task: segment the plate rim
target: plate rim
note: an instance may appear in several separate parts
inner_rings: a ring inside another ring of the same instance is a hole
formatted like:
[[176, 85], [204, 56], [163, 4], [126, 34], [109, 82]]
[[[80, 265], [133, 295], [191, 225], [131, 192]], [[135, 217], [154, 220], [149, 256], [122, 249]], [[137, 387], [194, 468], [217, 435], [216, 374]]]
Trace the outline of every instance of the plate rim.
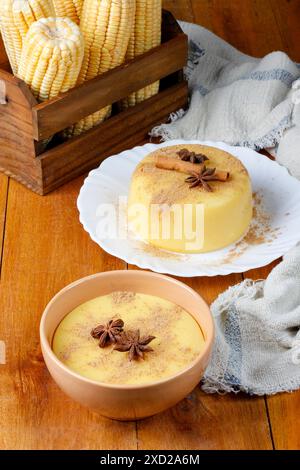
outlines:
[[[103, 160], [98, 167], [91, 170], [84, 180], [79, 192], [77, 200], [77, 206], [79, 213], [79, 221], [92, 240], [102, 249], [109, 254], [120, 259], [128, 264], [132, 264], [142, 269], [149, 269], [155, 272], [163, 274], [169, 274], [174, 276], [191, 278], [205, 276], [210, 277], [221, 276], [246, 272], [250, 270], [266, 266], [275, 260], [280, 258], [290, 249], [297, 244], [293, 245], [274, 258], [274, 254], [265, 255], [265, 259], [252, 266], [246, 267], [239, 265], [225, 263], [219, 266], [229, 267], [224, 272], [218, 271], [216, 266], [213, 271], [206, 271], [204, 267], [199, 264], [199, 272], [178, 272], [178, 269], [174, 269], [170, 266], [166, 266], [162, 257], [158, 257], [159, 262], [159, 266], [154, 266], [154, 262], [149, 262], [149, 260], [138, 257], [132, 254], [128, 256], [125, 254], [120, 255], [117, 249], [106, 245], [105, 241], [97, 239], [84, 219], [84, 208], [82, 205], [82, 200], [87, 187], [89, 178], [100, 172], [101, 174], [101, 167], [116, 157], [133, 158], [128, 155], [129, 151], [137, 153], [140, 149], [144, 149], [150, 146], [149, 153], [156, 149], [175, 145], [190, 144], [196, 144], [216, 147], [233, 154], [236, 158], [240, 158], [232, 151], [241, 152], [249, 152], [255, 155], [255, 158], [263, 158], [272, 165], [276, 165], [278, 170], [299, 184], [300, 190], [300, 181], [289, 173], [287, 168], [277, 162], [263, 155], [248, 147], [233, 146], [224, 142], [202, 141], [195, 139], [174, 139], [159, 143], [148, 142], [143, 145], [139, 145], [110, 156]], [[180, 257], [181, 253], [174, 253]], [[188, 254], [189, 257], [194, 254]], [[199, 256], [198, 253], [193, 255]], [[165, 250], [160, 251], [165, 252]]]

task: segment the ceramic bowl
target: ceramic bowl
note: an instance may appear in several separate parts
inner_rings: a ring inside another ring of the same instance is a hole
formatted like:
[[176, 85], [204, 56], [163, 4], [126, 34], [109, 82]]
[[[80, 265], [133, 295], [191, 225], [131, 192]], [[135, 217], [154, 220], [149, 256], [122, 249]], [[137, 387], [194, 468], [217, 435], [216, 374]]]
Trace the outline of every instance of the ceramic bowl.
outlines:
[[[209, 308], [202, 298], [192, 289], [183, 283], [167, 276], [145, 271], [123, 270], [119, 271], [104, 272], [80, 279], [61, 290], [50, 302], [43, 313], [40, 326], [40, 336], [43, 355], [50, 374], [61, 389], [70, 397], [84, 405], [98, 411], [101, 415], [118, 420], [136, 420], [156, 414], [174, 405], [188, 395], [199, 382], [208, 364], [213, 343], [214, 335], [214, 324]], [[79, 305], [98, 296], [121, 290], [142, 293], [160, 297], [179, 305], [190, 313], [200, 325], [205, 337], [205, 346], [197, 358], [186, 368], [175, 375], [152, 383], [140, 385], [121, 385], [104, 383], [91, 380], [74, 372], [62, 363], [53, 352], [51, 346], [54, 333], [61, 320], [71, 311]]]

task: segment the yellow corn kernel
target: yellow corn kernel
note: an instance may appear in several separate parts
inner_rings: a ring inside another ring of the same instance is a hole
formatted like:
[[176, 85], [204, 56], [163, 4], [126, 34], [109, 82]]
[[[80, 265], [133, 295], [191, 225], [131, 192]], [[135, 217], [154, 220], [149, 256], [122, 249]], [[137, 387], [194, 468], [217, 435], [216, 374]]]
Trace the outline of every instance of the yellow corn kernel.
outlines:
[[1, 0], [0, 15], [0, 28], [7, 55], [9, 59], [13, 73], [17, 74], [24, 39], [31, 24], [41, 18], [46, 17], [55, 16], [54, 6], [51, 0]]
[[[136, 10], [134, 30], [131, 36], [126, 56], [126, 60], [130, 60], [161, 44], [161, 28], [162, 6], [162, 0], [136, 0]], [[125, 108], [133, 106], [158, 93], [159, 89], [159, 81], [158, 81], [130, 95], [122, 101], [122, 106]]]
[[73, 21], [78, 24], [80, 23], [80, 19], [84, 0], [53, 0], [55, 11], [57, 17], [68, 17]]
[[84, 51], [83, 38], [79, 28], [75, 23], [68, 18], [51, 18], [43, 18], [31, 25], [24, 41], [18, 73], [18, 76], [27, 83], [38, 101], [44, 101], [52, 98], [74, 87], [76, 84], [82, 63]]
[[[135, 14], [135, 0], [85, 0], [82, 11], [80, 26], [84, 38], [85, 48], [83, 63], [77, 84], [81, 84], [119, 65], [124, 61], [130, 37], [132, 32]], [[68, 135], [78, 135], [102, 122], [105, 118], [109, 116], [111, 111], [111, 105], [81, 120], [68, 130]]]

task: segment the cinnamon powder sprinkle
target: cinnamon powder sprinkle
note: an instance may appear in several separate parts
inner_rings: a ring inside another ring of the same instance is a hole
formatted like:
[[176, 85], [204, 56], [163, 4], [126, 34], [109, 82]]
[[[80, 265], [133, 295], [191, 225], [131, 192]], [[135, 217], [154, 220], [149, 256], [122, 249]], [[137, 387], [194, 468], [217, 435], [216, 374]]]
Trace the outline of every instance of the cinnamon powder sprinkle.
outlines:
[[238, 242], [228, 253], [222, 260], [222, 263], [229, 263], [240, 257], [248, 249], [249, 245], [258, 245], [273, 242], [277, 237], [279, 233], [279, 228], [272, 228], [269, 214], [263, 206], [262, 199], [259, 193], [253, 193], [253, 218], [248, 232], [243, 239]]
[[142, 252], [158, 258], [165, 259], [184, 260], [187, 255], [183, 253], [171, 252], [162, 249], [146, 243], [144, 242], [138, 242], [137, 240], [136, 245], [136, 249]]
[[111, 294], [111, 295], [113, 303], [118, 304], [124, 303], [128, 303], [134, 300], [136, 294], [135, 292], [123, 291], [116, 291]]

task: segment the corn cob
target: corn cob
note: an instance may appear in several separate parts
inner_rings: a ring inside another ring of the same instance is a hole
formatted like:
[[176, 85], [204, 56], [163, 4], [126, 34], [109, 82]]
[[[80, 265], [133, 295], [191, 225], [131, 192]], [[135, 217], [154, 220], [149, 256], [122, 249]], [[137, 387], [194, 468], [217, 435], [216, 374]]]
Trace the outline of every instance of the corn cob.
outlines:
[[[129, 45], [126, 56], [126, 60], [131, 60], [140, 55], [157, 46], [161, 43], [161, 26], [162, 4], [162, 0], [136, 0], [136, 12], [134, 29], [130, 39]], [[158, 93], [159, 89], [159, 81], [158, 81], [130, 95], [122, 101], [122, 106], [125, 108], [133, 106]]]
[[[135, 0], [85, 0], [84, 3], [81, 18], [80, 27], [84, 37], [85, 49], [83, 64], [77, 84], [81, 84], [85, 81], [93, 78], [121, 64], [124, 60], [132, 30], [135, 14]], [[78, 135], [87, 130], [97, 125], [110, 115], [111, 109], [111, 105], [83, 119], [66, 132], [70, 135]]]
[[52, 98], [56, 96], [61, 92], [65, 92], [74, 87], [77, 81], [83, 58], [84, 48], [82, 35], [78, 26], [68, 18], [54, 18], [43, 18], [32, 24], [25, 38], [19, 67], [18, 76], [28, 84], [38, 101], [44, 101]]
[[68, 17], [73, 21], [78, 24], [79, 24], [81, 15], [82, 8], [84, 0], [53, 0], [55, 11], [57, 17]]
[[55, 16], [54, 8], [52, 0], [1, 0], [0, 15], [0, 24], [1, 32], [6, 51], [8, 57], [14, 74], [17, 74], [18, 66], [20, 60], [23, 42], [27, 32], [32, 23], [43, 17]]

